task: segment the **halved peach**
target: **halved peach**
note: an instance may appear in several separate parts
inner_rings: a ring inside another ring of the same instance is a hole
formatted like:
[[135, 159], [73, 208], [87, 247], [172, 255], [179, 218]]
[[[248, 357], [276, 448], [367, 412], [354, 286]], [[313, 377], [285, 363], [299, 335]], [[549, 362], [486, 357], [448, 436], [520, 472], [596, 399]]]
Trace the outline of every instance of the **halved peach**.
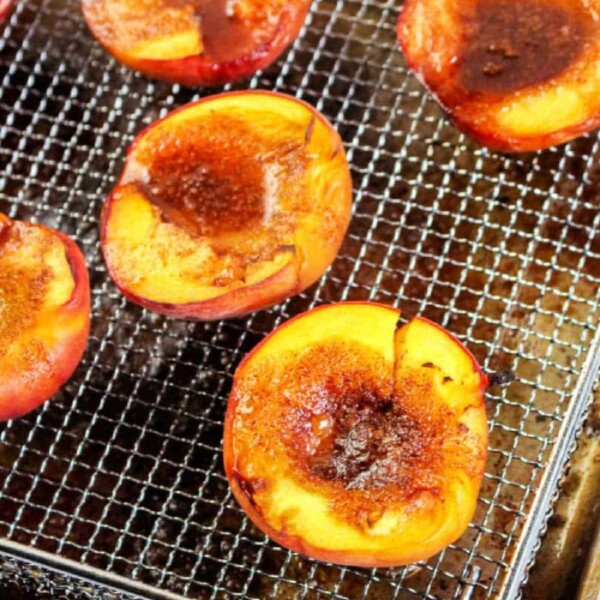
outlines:
[[494, 149], [513, 152], [537, 150], [568, 141], [600, 125], [600, 0], [530, 0], [524, 3], [519, 0], [406, 0], [398, 22], [398, 37], [409, 66], [430, 90], [460, 129], [480, 143]]
[[335, 258], [349, 223], [351, 204], [351, 178], [340, 137], [323, 116], [307, 104], [287, 96], [266, 92], [242, 92], [218, 95], [185, 106], [149, 127], [132, 144], [120, 179], [104, 206], [101, 229], [102, 247], [108, 270], [120, 290], [131, 300], [154, 311], [181, 318], [208, 320], [232, 317], [263, 308], [302, 291], [319, 278]]
[[14, 1], [15, 0], [0, 0], [0, 23], [2, 23], [7, 17], [12, 8]]
[[488, 381], [470, 352], [450, 333], [424, 318], [415, 318], [406, 325], [398, 326], [399, 311], [374, 303], [343, 303], [314, 309], [291, 320], [274, 331], [246, 357], [237, 369], [227, 407], [224, 436], [224, 465], [234, 496], [255, 524], [279, 544], [309, 557], [334, 563], [368, 567], [396, 566], [430, 557], [460, 537], [473, 515], [486, 460], [487, 424], [482, 394]]
[[297, 36], [303, 25], [311, 0], [82, 0], [83, 13], [90, 30], [107, 51], [124, 64], [149, 76], [187, 85], [218, 85], [249, 76], [272, 63]]
[[90, 318], [90, 294], [88, 274], [84, 258], [76, 244], [65, 235], [44, 226], [11, 220], [0, 212], [0, 421], [19, 417], [36, 408], [56, 393], [73, 372], [81, 360], [88, 338]]

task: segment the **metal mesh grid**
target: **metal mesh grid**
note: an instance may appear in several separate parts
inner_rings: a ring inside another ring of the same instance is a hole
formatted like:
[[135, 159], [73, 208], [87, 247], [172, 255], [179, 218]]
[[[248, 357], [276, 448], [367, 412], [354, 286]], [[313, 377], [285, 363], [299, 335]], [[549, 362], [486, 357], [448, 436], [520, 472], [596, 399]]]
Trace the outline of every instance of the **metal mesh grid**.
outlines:
[[[171, 109], [208, 93], [152, 82], [121, 67], [107, 57], [88, 33], [75, 0], [32, 0], [18, 4], [0, 38], [0, 209], [12, 217], [43, 222], [74, 236], [87, 254], [93, 291], [93, 329], [85, 359], [71, 381], [55, 399], [30, 416], [3, 426], [0, 435], [0, 538], [52, 553], [58, 565], [63, 557], [191, 598], [458, 598], [469, 589], [477, 599], [500, 596], [525, 540], [522, 533], [539, 501], [538, 490], [570, 403], [584, 403], [585, 397], [572, 397], [600, 316], [599, 137], [591, 134], [558, 149], [513, 158], [491, 153], [468, 141], [444, 120], [439, 109], [407, 71], [395, 41], [396, 2], [392, 0], [315, 0], [303, 33], [286, 56], [267, 71], [238, 86], [274, 89], [298, 96], [319, 108], [341, 132], [351, 164], [355, 190], [354, 217], [341, 253], [328, 274], [304, 294], [242, 320], [202, 324], [171, 321], [139, 309], [122, 298], [108, 279], [99, 254], [97, 224], [101, 203], [118, 176], [125, 150], [135, 133]], [[513, 368], [519, 381], [487, 395], [491, 432], [487, 471], [473, 523], [458, 542], [417, 568], [369, 570], [336, 567], [303, 559], [272, 544], [248, 522], [229, 494], [221, 463], [222, 420], [232, 375], [241, 357], [280, 322], [315, 305], [333, 301], [371, 299], [402, 307], [404, 319], [420, 313], [447, 326], [463, 339], [487, 370]]]

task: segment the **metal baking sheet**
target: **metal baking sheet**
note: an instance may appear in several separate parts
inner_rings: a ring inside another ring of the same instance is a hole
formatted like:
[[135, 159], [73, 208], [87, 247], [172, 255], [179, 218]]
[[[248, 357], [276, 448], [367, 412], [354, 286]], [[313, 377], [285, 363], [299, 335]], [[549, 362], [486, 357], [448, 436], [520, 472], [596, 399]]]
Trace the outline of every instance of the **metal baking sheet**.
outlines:
[[[0, 32], [0, 209], [11, 217], [47, 223], [74, 237], [86, 252], [93, 289], [93, 326], [87, 353], [75, 375], [54, 400], [27, 417], [1, 426], [0, 440], [0, 562], [21, 573], [23, 558], [46, 566], [34, 572], [50, 588], [58, 569], [71, 588], [90, 580], [146, 596], [190, 598], [407, 599], [516, 598], [549, 513], [552, 498], [584, 411], [600, 358], [598, 333], [600, 281], [600, 142], [595, 132], [559, 148], [514, 157], [489, 152], [459, 134], [406, 68], [394, 36], [400, 3], [390, 0], [315, 0], [304, 30], [289, 52], [268, 70], [233, 87], [277, 90], [302, 98], [322, 111], [340, 131], [351, 163], [354, 186], [354, 215], [344, 246], [329, 272], [307, 292], [271, 309], [236, 320], [204, 324], [180, 322], [153, 315], [124, 300], [107, 276], [98, 248], [98, 219], [102, 202], [118, 176], [127, 147], [136, 133], [169, 110], [218, 90], [182, 88], [151, 81], [118, 65], [91, 39], [75, 0], [21, 0]], [[405, 320], [420, 313], [455, 331], [488, 370], [513, 369], [518, 380], [486, 395], [491, 431], [487, 470], [474, 519], [464, 536], [441, 554], [416, 567], [376, 570], [346, 568], [310, 561], [273, 544], [247, 520], [229, 493], [221, 461], [222, 419], [234, 369], [244, 355], [281, 321], [328, 301], [369, 299], [401, 307]]]

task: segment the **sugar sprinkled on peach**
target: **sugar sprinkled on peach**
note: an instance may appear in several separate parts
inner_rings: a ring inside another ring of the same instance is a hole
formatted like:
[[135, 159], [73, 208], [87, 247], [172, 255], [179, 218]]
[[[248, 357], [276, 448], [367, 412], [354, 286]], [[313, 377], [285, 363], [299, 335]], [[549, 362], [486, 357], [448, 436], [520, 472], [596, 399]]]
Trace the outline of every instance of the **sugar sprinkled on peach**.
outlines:
[[102, 247], [110, 274], [123, 293], [136, 302], [158, 312], [177, 317], [206, 320], [236, 316], [268, 306], [303, 290], [317, 280], [334, 260], [348, 226], [351, 206], [351, 181], [342, 143], [337, 133], [322, 115], [306, 104], [288, 96], [266, 92], [244, 92], [219, 95], [183, 107], [148, 128], [132, 144], [122, 176], [104, 206], [102, 221]]
[[597, 66], [600, 59], [599, 0], [534, 0], [524, 4], [518, 0], [406, 0], [398, 22], [398, 37], [409, 66], [430, 90], [460, 129], [479, 142], [494, 149], [513, 152], [535, 150], [566, 142], [600, 125], [600, 76]]
[[122, 63], [149, 76], [187, 85], [218, 85], [248, 76], [272, 63], [296, 37], [304, 21], [310, 4], [309, 0], [82, 0], [83, 13], [91, 31], [103, 46]]
[[0, 213], [0, 345], [0, 420], [15, 418], [31, 411], [51, 397], [71, 375], [81, 359], [88, 338], [90, 315], [90, 294], [87, 270], [83, 256], [73, 241], [63, 234], [43, 226], [11, 220]]
[[474, 358], [456, 338], [427, 319], [418, 318], [398, 327], [398, 310], [372, 303], [343, 303], [315, 309], [292, 319], [273, 332], [247, 356], [237, 369], [227, 409], [224, 438], [224, 465], [234, 496], [256, 525], [277, 542], [290, 549], [319, 560], [366, 567], [395, 566], [431, 557], [462, 534], [473, 514], [486, 460], [487, 425], [482, 394], [488, 381]]

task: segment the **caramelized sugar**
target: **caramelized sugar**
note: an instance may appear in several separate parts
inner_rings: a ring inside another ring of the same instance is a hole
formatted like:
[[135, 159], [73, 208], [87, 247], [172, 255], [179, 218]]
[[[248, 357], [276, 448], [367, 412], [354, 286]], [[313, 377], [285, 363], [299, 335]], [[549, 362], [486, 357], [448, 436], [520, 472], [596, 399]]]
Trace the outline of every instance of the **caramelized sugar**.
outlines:
[[285, 2], [278, 0], [160, 0], [164, 6], [177, 7], [192, 7], [194, 15], [198, 21], [204, 48], [203, 55], [212, 62], [229, 62], [253, 51], [257, 45], [266, 42], [272, 37]]
[[51, 270], [43, 264], [43, 260], [22, 264], [19, 260], [20, 250], [24, 244], [35, 243], [39, 249], [39, 256], [43, 256], [52, 244], [52, 239], [36, 228], [31, 228], [16, 221], [1, 230], [0, 249], [0, 359], [5, 354], [21, 333], [32, 326], [43, 303], [47, 288], [52, 276]]
[[[287, 0], [82, 0], [84, 13], [94, 32], [104, 45], [126, 55], [130, 50], [143, 48], [145, 42], [182, 34], [193, 34], [197, 29], [199, 45], [189, 48], [189, 56], [202, 55], [210, 64], [233, 63], [256, 52], [265, 51], [265, 45], [274, 39], [280, 27]], [[184, 60], [185, 54], [177, 59]]]
[[241, 19], [235, 17], [235, 13], [231, 9], [232, 2], [228, 0], [162, 0], [163, 5], [179, 8], [192, 7], [202, 35], [203, 53], [206, 57], [216, 62], [228, 62], [251, 50], [254, 44], [252, 32]]
[[[345, 490], [359, 490], [382, 500], [395, 501], [408, 498], [425, 489], [436, 493], [449, 459], [444, 450], [448, 437], [460, 434], [457, 426], [444, 410], [425, 399], [420, 407], [421, 414], [417, 415], [405, 405], [402, 395], [395, 392], [391, 365], [370, 350], [354, 346], [340, 340], [312, 348], [299, 359], [286, 357], [286, 398], [290, 402], [282, 408], [282, 415], [276, 425], [292, 459], [312, 483], [329, 482]], [[272, 397], [283, 397], [282, 389]]]
[[333, 409], [329, 417], [332, 424], [329, 434], [320, 442], [318, 451], [309, 457], [308, 464], [311, 472], [323, 479], [341, 481], [346, 489], [368, 489], [381, 488], [391, 483], [410, 484], [410, 478], [399, 469], [402, 462], [418, 460], [422, 457], [427, 436], [423, 435], [417, 421], [407, 415], [392, 397], [379, 397], [377, 393], [360, 387], [356, 389], [330, 390]]
[[165, 217], [195, 236], [208, 236], [258, 226], [265, 216], [265, 177], [263, 164], [255, 158], [254, 153], [260, 153], [260, 142], [250, 130], [242, 124], [236, 124], [234, 135], [228, 122], [221, 130], [218, 123], [212, 132], [202, 131], [201, 138], [190, 136], [169, 138], [168, 143], [161, 146], [149, 168], [150, 182], [143, 188], [154, 203], [162, 209]]
[[253, 259], [252, 248], [256, 248], [259, 240], [273, 249], [286, 242], [286, 236], [292, 232], [293, 215], [301, 211], [302, 199], [305, 195], [304, 178], [308, 161], [302, 141], [294, 142], [263, 138], [246, 122], [228, 116], [215, 114], [199, 123], [187, 123], [175, 131], [165, 133], [153, 148], [147, 181], [137, 183], [143, 194], [161, 210], [163, 218], [188, 232], [192, 236], [210, 238], [218, 251], [221, 240], [223, 251], [235, 252], [237, 244], [240, 253], [246, 253]]
[[593, 31], [591, 15], [577, 2], [563, 3], [551, 0], [534, 0], [524, 3], [517, 0], [476, 0], [471, 13], [462, 15], [465, 39], [459, 58], [459, 80], [466, 91], [478, 93], [511, 93], [529, 86], [542, 83], [559, 75], [580, 56]]

